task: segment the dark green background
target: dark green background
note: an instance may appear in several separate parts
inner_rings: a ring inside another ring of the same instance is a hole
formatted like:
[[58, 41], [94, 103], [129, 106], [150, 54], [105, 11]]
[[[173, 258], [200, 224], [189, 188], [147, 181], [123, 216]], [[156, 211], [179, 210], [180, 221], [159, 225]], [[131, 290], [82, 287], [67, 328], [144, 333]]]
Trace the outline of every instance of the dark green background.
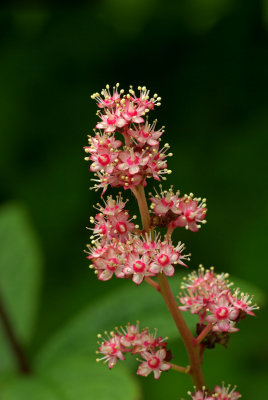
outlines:
[[[96, 123], [96, 106], [89, 96], [106, 85], [119, 82], [122, 87], [145, 85], [162, 96], [162, 106], [152, 113], [167, 128], [163, 140], [170, 143], [174, 157], [169, 160], [169, 167], [174, 171], [167, 181], [183, 192], [193, 192], [208, 199], [208, 224], [196, 234], [182, 230], [177, 232], [176, 239], [184, 241], [192, 254], [191, 269], [201, 263], [243, 278], [265, 290], [267, 279], [267, 141], [268, 119], [267, 107], [268, 53], [267, 49], [268, 1], [194, 0], [171, 1], [149, 0], [103, 0], [60, 5], [55, 2], [9, 3], [0, 8], [1, 52], [0, 75], [0, 132], [1, 202], [19, 201], [26, 207], [40, 239], [45, 265], [40, 311], [34, 339], [28, 350], [31, 357], [70, 318], [88, 303], [131, 283], [119, 280], [101, 283], [89, 269], [83, 253], [88, 237], [89, 216], [94, 213], [92, 206], [99, 198], [99, 193], [88, 191], [90, 184], [89, 164], [84, 161], [83, 147], [87, 142], [87, 136]], [[243, 322], [241, 332], [233, 335], [228, 351], [218, 349], [208, 354], [206, 372], [211, 384], [227, 380], [237, 384], [246, 399], [263, 399], [267, 361], [266, 322], [263, 309], [256, 318]], [[175, 387], [173, 374], [157, 381], [139, 378], [145, 398], [161, 399], [167, 395], [172, 399], [184, 394]], [[228, 376], [229, 365], [235, 363], [237, 376]], [[217, 374], [223, 367], [227, 377]], [[116, 326], [116, 310], [107, 310], [113, 313]]]

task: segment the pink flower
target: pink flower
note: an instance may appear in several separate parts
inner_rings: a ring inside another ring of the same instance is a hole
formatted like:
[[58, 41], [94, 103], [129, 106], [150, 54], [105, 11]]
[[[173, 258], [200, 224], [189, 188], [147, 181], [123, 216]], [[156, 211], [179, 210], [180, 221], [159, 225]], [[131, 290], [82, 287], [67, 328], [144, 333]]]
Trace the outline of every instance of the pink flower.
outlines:
[[[167, 179], [161, 175], [169, 174], [173, 171], [167, 169], [167, 165], [166, 158], [167, 157], [166, 152], [169, 148], [169, 144], [165, 144], [165, 146], [160, 150], [159, 151], [159, 146], [155, 146], [151, 148], [148, 150], [149, 160], [147, 164], [146, 171], [146, 176], [151, 177], [153, 177], [155, 180], [160, 181], [162, 176], [163, 181]], [[172, 153], [169, 153], [168, 156], [172, 156]]]
[[114, 200], [112, 196], [108, 196], [106, 200], [104, 199], [103, 198], [104, 207], [98, 203], [97, 206], [99, 207], [95, 207], [99, 212], [105, 216], [116, 216], [124, 211], [126, 211], [125, 206], [128, 200], [124, 201], [123, 200], [121, 194], [120, 192], [118, 196], [116, 196], [116, 200]]
[[123, 278], [125, 275], [123, 271], [124, 265], [124, 261], [121, 256], [118, 248], [117, 248], [115, 244], [106, 247], [107, 249], [104, 254], [100, 257], [93, 259], [93, 265], [98, 275], [98, 280], [106, 281], [112, 278], [114, 274], [119, 278]]
[[216, 400], [211, 396], [207, 396], [207, 393], [204, 391], [198, 390], [196, 393], [191, 395], [191, 399], [194, 400]]
[[151, 99], [149, 95], [150, 94], [150, 90], [148, 90], [144, 85], [143, 87], [139, 86], [138, 89], [140, 92], [140, 94], [138, 98], [135, 93], [136, 92], [132, 89], [131, 85], [129, 92], [134, 103], [136, 103], [141, 106], [147, 109], [151, 109], [153, 110], [155, 105], [160, 106], [161, 97], [159, 97], [156, 93]]
[[98, 113], [100, 117], [102, 121], [103, 122], [99, 122], [96, 126], [96, 128], [100, 129], [104, 129], [105, 133], [110, 133], [114, 132], [117, 128], [121, 128], [127, 124], [127, 123], [124, 118], [121, 117], [121, 114], [119, 109], [118, 108], [115, 112], [111, 112], [107, 109], [105, 114]]
[[165, 349], [161, 349], [155, 352], [150, 352], [146, 351], [141, 354], [141, 355], [145, 361], [141, 363], [138, 369], [137, 373], [138, 375], [147, 376], [152, 372], [153, 372], [155, 379], [159, 379], [160, 376], [162, 371], [166, 371], [172, 367], [169, 364], [164, 361], [166, 356], [166, 351]]
[[122, 116], [125, 120], [127, 124], [134, 123], [142, 123], [145, 121], [144, 120], [141, 116], [145, 114], [145, 107], [141, 105], [137, 105], [133, 102], [128, 99], [126, 99], [123, 104], [122, 115], [121, 113]]
[[[119, 84], [118, 82], [114, 88], [113, 86], [113, 93], [111, 96], [109, 84], [105, 86], [107, 87], [101, 91], [101, 95], [98, 93], [94, 93], [91, 97], [91, 98], [96, 100], [99, 108], [112, 108], [117, 105], [120, 101], [120, 94], [124, 93], [124, 90], [121, 90], [119, 94], [118, 91]], [[101, 96], [102, 94], [103, 98]]]
[[156, 131], [155, 130], [156, 120], [150, 125], [147, 120], [144, 125], [139, 125], [137, 128], [135, 125], [134, 129], [129, 129], [128, 134], [136, 140], [139, 145], [143, 146], [146, 144], [150, 146], [155, 146], [159, 144], [158, 140], [161, 136], [163, 133], [163, 126], [160, 130]]
[[219, 400], [237, 400], [241, 398], [242, 397], [240, 393], [234, 390], [237, 388], [235, 386], [230, 392], [230, 385], [229, 385], [226, 387], [225, 388], [222, 384], [221, 388], [220, 386], [215, 386], [215, 397]]
[[239, 314], [239, 310], [232, 306], [229, 301], [227, 296], [224, 294], [218, 298], [214, 304], [210, 303], [208, 307], [211, 314], [207, 316], [205, 320], [210, 323], [214, 324], [213, 329], [214, 331], [229, 332], [234, 332], [239, 330], [234, 326], [232, 321], [236, 320]]
[[158, 250], [154, 254], [153, 261], [150, 266], [150, 271], [156, 274], [163, 272], [165, 275], [170, 276], [174, 275], [174, 269], [173, 264], [179, 264], [186, 266], [181, 260], [188, 256], [181, 256], [181, 252], [185, 247], [180, 242], [175, 248], [169, 243], [164, 242], [160, 244]]
[[101, 361], [104, 360], [104, 362], [108, 362], [108, 365], [110, 369], [114, 367], [118, 359], [123, 360], [125, 359], [122, 350], [123, 350], [120, 341], [120, 337], [117, 335], [113, 335], [113, 337], [108, 337], [108, 340], [102, 343], [98, 350], [99, 350], [99, 353], [103, 354], [103, 357], [97, 359], [97, 361]]
[[91, 216], [91, 222], [94, 223], [93, 234], [92, 238], [96, 238], [101, 241], [102, 244], [105, 244], [110, 241], [114, 238], [118, 239], [121, 243], [126, 243], [129, 238], [130, 233], [134, 230], [135, 226], [131, 221], [132, 219], [128, 213], [128, 211], [124, 209], [126, 203], [122, 201], [121, 197], [117, 198], [117, 201], [113, 200], [111, 196], [110, 196], [104, 206], [106, 207], [98, 206], [99, 213], [93, 219]]
[[138, 286], [143, 281], [144, 277], [148, 276], [152, 276], [152, 274], [149, 269], [149, 258], [146, 254], [141, 256], [137, 254], [129, 253], [126, 265], [124, 269], [124, 273], [127, 275], [132, 275], [132, 279]]
[[184, 196], [184, 198], [178, 200], [176, 205], [176, 209], [177, 209], [175, 213], [180, 214], [176, 221], [172, 223], [174, 227], [185, 227], [190, 230], [194, 232], [198, 231], [201, 226], [197, 224], [203, 223], [206, 215], [207, 209], [205, 208], [206, 204], [204, 198], [199, 204], [200, 199], [192, 199], [192, 196]]
[[236, 289], [234, 293], [230, 296], [230, 300], [234, 307], [242, 312], [243, 312], [252, 316], [255, 316], [253, 310], [258, 310], [259, 308], [256, 304], [252, 304], [253, 300], [253, 297], [246, 293], [240, 292], [240, 289]]
[[124, 328], [122, 328], [123, 334], [120, 339], [121, 342], [125, 347], [136, 346], [137, 342], [139, 339], [140, 335], [139, 331], [139, 327], [138, 323], [135, 325], [128, 325]]
[[215, 400], [213, 399], [222, 400], [237, 400], [241, 398], [241, 394], [235, 391], [236, 387], [234, 387], [230, 392], [230, 385], [226, 386], [225, 388], [223, 384], [222, 387], [216, 386], [215, 385], [214, 392], [210, 396], [207, 391], [205, 389], [203, 390], [199, 390], [197, 391], [193, 394], [189, 392], [188, 394], [190, 395], [192, 400]]
[[175, 195], [172, 190], [173, 189], [169, 189], [169, 191], [162, 191], [162, 187], [160, 185], [161, 191], [158, 195], [157, 191], [155, 196], [150, 198], [151, 203], [151, 208], [156, 215], [160, 216], [165, 215], [170, 209], [174, 214], [177, 210], [176, 205], [178, 201], [178, 196], [179, 192]]
[[130, 175], [134, 175], [139, 173], [148, 162], [149, 160], [149, 156], [144, 155], [144, 153], [134, 152], [131, 148], [130, 151], [125, 151], [120, 153], [119, 158], [118, 170], [123, 171], [128, 171]]

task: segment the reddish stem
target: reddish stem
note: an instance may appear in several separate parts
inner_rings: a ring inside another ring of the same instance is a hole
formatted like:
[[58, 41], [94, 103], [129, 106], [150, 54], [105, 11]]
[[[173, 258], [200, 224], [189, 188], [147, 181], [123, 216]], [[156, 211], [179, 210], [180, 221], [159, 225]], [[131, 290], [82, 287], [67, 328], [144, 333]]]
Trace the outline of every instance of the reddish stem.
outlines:
[[152, 279], [148, 277], [144, 277], [146, 278], [144, 279], [147, 283], [153, 287], [159, 292], [161, 291], [160, 288], [159, 284], [158, 284]]
[[[199, 355], [198, 353], [198, 349], [195, 345], [193, 336], [186, 323], [179, 309], [176, 301], [168, 283], [168, 281], [165, 275], [161, 273], [162, 274], [158, 274], [158, 280], [160, 288], [160, 292], [165, 302], [181, 335], [183, 341], [187, 351], [190, 362], [190, 373], [194, 382], [198, 389], [202, 389], [204, 385], [204, 381], [201, 368]], [[147, 203], [145, 195], [144, 188], [142, 185], [137, 185], [139, 186], [133, 188], [132, 191], [137, 199], [140, 211], [143, 227], [146, 232], [150, 229], [150, 217]]]
[[179, 331], [187, 351], [190, 362], [191, 369], [191, 373], [194, 383], [198, 389], [202, 389], [204, 385], [204, 380], [201, 369], [199, 355], [197, 349], [193, 344], [194, 339], [191, 332], [188, 327], [179, 309], [176, 301], [171, 290], [166, 277], [164, 274], [159, 274], [158, 279], [162, 295], [177, 327]]
[[198, 337], [194, 338], [194, 344], [195, 346], [201, 343], [207, 335], [211, 330], [213, 326], [214, 325], [210, 324], [206, 326], [199, 335]]

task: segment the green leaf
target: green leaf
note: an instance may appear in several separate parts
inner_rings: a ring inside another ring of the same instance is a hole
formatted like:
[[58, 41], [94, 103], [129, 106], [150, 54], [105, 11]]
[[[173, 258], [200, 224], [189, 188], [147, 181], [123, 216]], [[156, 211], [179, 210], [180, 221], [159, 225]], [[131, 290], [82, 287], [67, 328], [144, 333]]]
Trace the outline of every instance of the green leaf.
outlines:
[[52, 388], [40, 379], [37, 377], [32, 378], [17, 378], [12, 380], [5, 385], [1, 390], [1, 400], [28, 400], [32, 399], [41, 400], [63, 400], [63, 398], [56, 392], [55, 388]]
[[139, 389], [134, 377], [124, 367], [120, 366], [111, 372], [111, 371], [101, 365], [97, 364], [95, 360], [85, 357], [69, 357], [61, 360], [57, 363], [53, 364], [50, 368], [39, 371], [39, 374], [31, 377], [14, 379], [6, 383], [1, 389], [1, 400], [27, 400], [31, 399], [38, 400], [86, 400], [90, 399], [105, 400], [136, 400], [140, 398], [139, 393]]
[[139, 398], [139, 389], [132, 374], [123, 366], [119, 365], [111, 371], [106, 367], [100, 364], [96, 363], [95, 359], [76, 356], [63, 359], [58, 363], [45, 370], [45, 377], [59, 388], [60, 392], [64, 395], [63, 399], [70, 400], [84, 399], [113, 400], [126, 400], [124, 399], [134, 400]]
[[[0, 210], [0, 292], [2, 301], [15, 333], [19, 340], [23, 345], [27, 345], [32, 337], [38, 305], [41, 276], [41, 256], [38, 241], [29, 221], [29, 218], [24, 208], [17, 204], [4, 205]], [[0, 321], [0, 370], [10, 367], [13, 363], [11, 353], [9, 348]]]
[[[129, 322], [134, 323], [139, 319], [141, 327], [147, 326], [151, 329], [158, 328], [158, 334], [162, 336], [168, 336], [170, 340], [179, 336], [176, 327], [160, 294], [144, 282], [141, 286], [137, 286], [130, 281], [121, 284], [123, 287], [115, 293], [109, 294], [99, 302], [90, 305], [76, 317], [65, 327], [53, 337], [43, 349], [37, 358], [37, 365], [48, 365], [60, 358], [66, 354], [92, 354], [97, 348], [97, 341], [96, 337], [97, 333], [112, 329], [116, 326], [124, 325]], [[169, 281], [175, 294], [179, 289], [180, 278], [175, 277]], [[193, 328], [195, 324], [195, 316], [185, 314], [188, 324]], [[101, 283], [96, 281], [96, 285], [99, 284], [101, 289]]]

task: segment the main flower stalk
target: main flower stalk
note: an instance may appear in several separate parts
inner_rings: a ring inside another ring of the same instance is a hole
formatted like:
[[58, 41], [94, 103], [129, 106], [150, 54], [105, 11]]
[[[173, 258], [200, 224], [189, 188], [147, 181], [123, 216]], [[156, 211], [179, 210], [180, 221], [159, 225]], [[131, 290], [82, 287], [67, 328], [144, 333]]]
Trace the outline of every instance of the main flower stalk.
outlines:
[[[165, 302], [176, 325], [183, 341], [189, 358], [190, 366], [190, 373], [192, 377], [194, 383], [197, 388], [200, 389], [205, 386], [200, 360], [198, 352], [198, 348], [195, 344], [194, 338], [183, 317], [179, 309], [178, 308], [177, 303], [171, 290], [170, 286], [166, 277], [163, 273], [159, 273], [157, 277], [160, 288], [160, 292]], [[133, 192], [136, 197], [138, 203], [142, 221], [144, 231], [149, 231], [150, 225], [150, 216], [146, 199], [144, 188], [141, 184]]]

